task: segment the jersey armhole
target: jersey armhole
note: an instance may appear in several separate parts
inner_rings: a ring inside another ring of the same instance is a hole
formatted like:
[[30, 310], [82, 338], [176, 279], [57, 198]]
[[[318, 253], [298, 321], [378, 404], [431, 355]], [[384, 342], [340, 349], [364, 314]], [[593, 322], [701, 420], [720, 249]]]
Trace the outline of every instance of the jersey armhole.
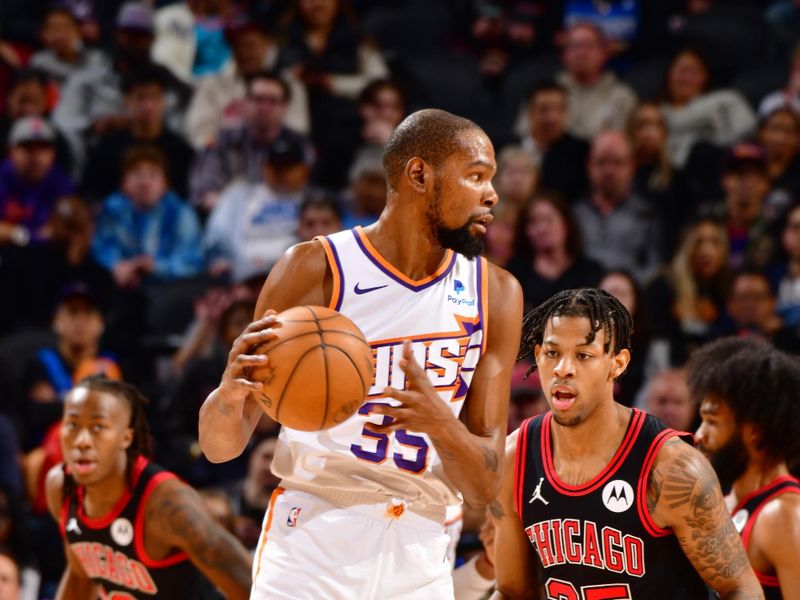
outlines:
[[477, 264], [477, 273], [479, 296], [478, 312], [482, 330], [481, 355], [485, 354], [488, 343], [489, 312], [488, 301], [488, 283], [489, 273], [487, 260], [483, 257], [479, 257]]
[[134, 534], [134, 541], [135, 551], [139, 559], [145, 566], [153, 568], [162, 568], [172, 566], [188, 559], [188, 555], [184, 551], [180, 551], [176, 553], [159, 560], [154, 559], [147, 554], [146, 550], [144, 537], [145, 517], [146, 508], [149, 498], [157, 486], [167, 480], [174, 479], [178, 477], [172, 473], [165, 471], [161, 471], [153, 476], [147, 483], [142, 495], [137, 511], [135, 519]]
[[650, 473], [660, 450], [668, 440], [681, 435], [680, 432], [670, 429], [665, 429], [658, 434], [652, 441], [639, 475], [639, 480], [637, 494], [637, 508], [641, 522], [649, 534], [654, 537], [663, 537], [674, 533], [669, 529], [663, 528], [656, 524], [651, 515], [647, 502], [647, 491]]
[[533, 416], [523, 421], [520, 426], [515, 452], [514, 489], [514, 493], [515, 507], [518, 515], [522, 520], [522, 502], [524, 479], [525, 465], [525, 461], [527, 454], [527, 442], [529, 425], [533, 418]]
[[333, 279], [331, 297], [328, 304], [328, 308], [339, 311], [341, 307], [343, 299], [344, 283], [344, 276], [338, 254], [335, 247], [327, 237], [319, 236], [313, 239], [319, 241], [323, 246], [326, 256], [328, 264], [331, 270]]

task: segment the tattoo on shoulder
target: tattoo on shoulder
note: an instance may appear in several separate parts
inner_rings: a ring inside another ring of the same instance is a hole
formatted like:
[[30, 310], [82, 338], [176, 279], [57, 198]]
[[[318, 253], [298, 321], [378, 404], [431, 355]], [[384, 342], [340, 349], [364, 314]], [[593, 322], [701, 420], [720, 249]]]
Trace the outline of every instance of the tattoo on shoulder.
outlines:
[[497, 519], [501, 519], [505, 517], [505, 512], [502, 506], [499, 501], [495, 500], [489, 504], [489, 509], [491, 514], [493, 518]]
[[687, 446], [686, 451], [680, 451], [671, 461], [661, 482], [653, 485], [668, 511], [674, 516], [678, 525], [677, 529], [683, 532], [678, 538], [686, 554], [706, 581], [713, 586], [736, 577], [746, 570], [749, 563], [739, 535], [736, 531], [727, 512], [717, 478], [711, 466], [694, 450]]

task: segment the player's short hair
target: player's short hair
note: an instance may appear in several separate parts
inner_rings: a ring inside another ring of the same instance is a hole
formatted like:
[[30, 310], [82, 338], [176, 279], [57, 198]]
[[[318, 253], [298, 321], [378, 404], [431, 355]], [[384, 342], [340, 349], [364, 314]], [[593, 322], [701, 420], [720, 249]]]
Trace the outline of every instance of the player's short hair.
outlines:
[[631, 348], [633, 325], [632, 317], [626, 308], [613, 296], [604, 290], [597, 288], [578, 288], [559, 292], [529, 312], [523, 319], [521, 344], [518, 356], [518, 361], [532, 354], [535, 346], [542, 344], [545, 329], [549, 321], [556, 316], [585, 317], [590, 321], [591, 326], [586, 342], [592, 344], [598, 331], [603, 330], [605, 334], [604, 351], [616, 355], [622, 350]]
[[698, 403], [709, 396], [725, 403], [731, 410], [737, 423], [750, 423], [759, 428], [761, 435], [760, 449], [772, 458], [784, 459], [791, 465], [800, 460], [800, 404], [797, 400], [797, 393], [800, 388], [800, 363], [798, 359], [778, 350], [765, 341], [752, 338], [726, 337], [714, 341], [700, 348], [693, 354], [688, 363], [688, 384], [693, 397]]
[[439, 109], [425, 109], [413, 113], [404, 119], [391, 135], [384, 149], [383, 164], [388, 184], [391, 189], [396, 184], [408, 161], [415, 157], [419, 157], [436, 169], [449, 157], [462, 147], [462, 136], [468, 131], [483, 131], [478, 125], [470, 120]]

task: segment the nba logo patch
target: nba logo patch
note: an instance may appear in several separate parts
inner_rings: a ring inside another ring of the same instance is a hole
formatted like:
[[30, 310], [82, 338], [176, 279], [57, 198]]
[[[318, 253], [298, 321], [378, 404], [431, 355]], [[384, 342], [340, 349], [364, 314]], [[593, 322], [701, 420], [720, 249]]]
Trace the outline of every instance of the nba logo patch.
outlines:
[[298, 519], [301, 511], [301, 507], [293, 507], [289, 512], [287, 519], [287, 527], [296, 527]]

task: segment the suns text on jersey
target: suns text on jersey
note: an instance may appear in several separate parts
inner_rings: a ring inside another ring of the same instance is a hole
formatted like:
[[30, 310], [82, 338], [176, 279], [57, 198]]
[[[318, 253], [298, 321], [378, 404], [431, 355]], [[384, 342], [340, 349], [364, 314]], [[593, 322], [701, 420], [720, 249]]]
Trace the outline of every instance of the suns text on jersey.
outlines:
[[[414, 360], [424, 368], [432, 384], [442, 398], [448, 401], [462, 400], [465, 396], [480, 355], [483, 335], [478, 319], [468, 319], [456, 316], [460, 330], [411, 337]], [[402, 390], [405, 384], [405, 375], [399, 365], [402, 354], [402, 340], [371, 341], [375, 366], [375, 378], [368, 397], [381, 396], [385, 388], [390, 386]]]
[[620, 530], [607, 526], [601, 527], [589, 520], [567, 519], [553, 519], [536, 523], [527, 527], [525, 531], [538, 554], [544, 568], [565, 564], [579, 564], [616, 573], [626, 573], [634, 577], [641, 577], [645, 574], [644, 541], [635, 535], [623, 534]]

